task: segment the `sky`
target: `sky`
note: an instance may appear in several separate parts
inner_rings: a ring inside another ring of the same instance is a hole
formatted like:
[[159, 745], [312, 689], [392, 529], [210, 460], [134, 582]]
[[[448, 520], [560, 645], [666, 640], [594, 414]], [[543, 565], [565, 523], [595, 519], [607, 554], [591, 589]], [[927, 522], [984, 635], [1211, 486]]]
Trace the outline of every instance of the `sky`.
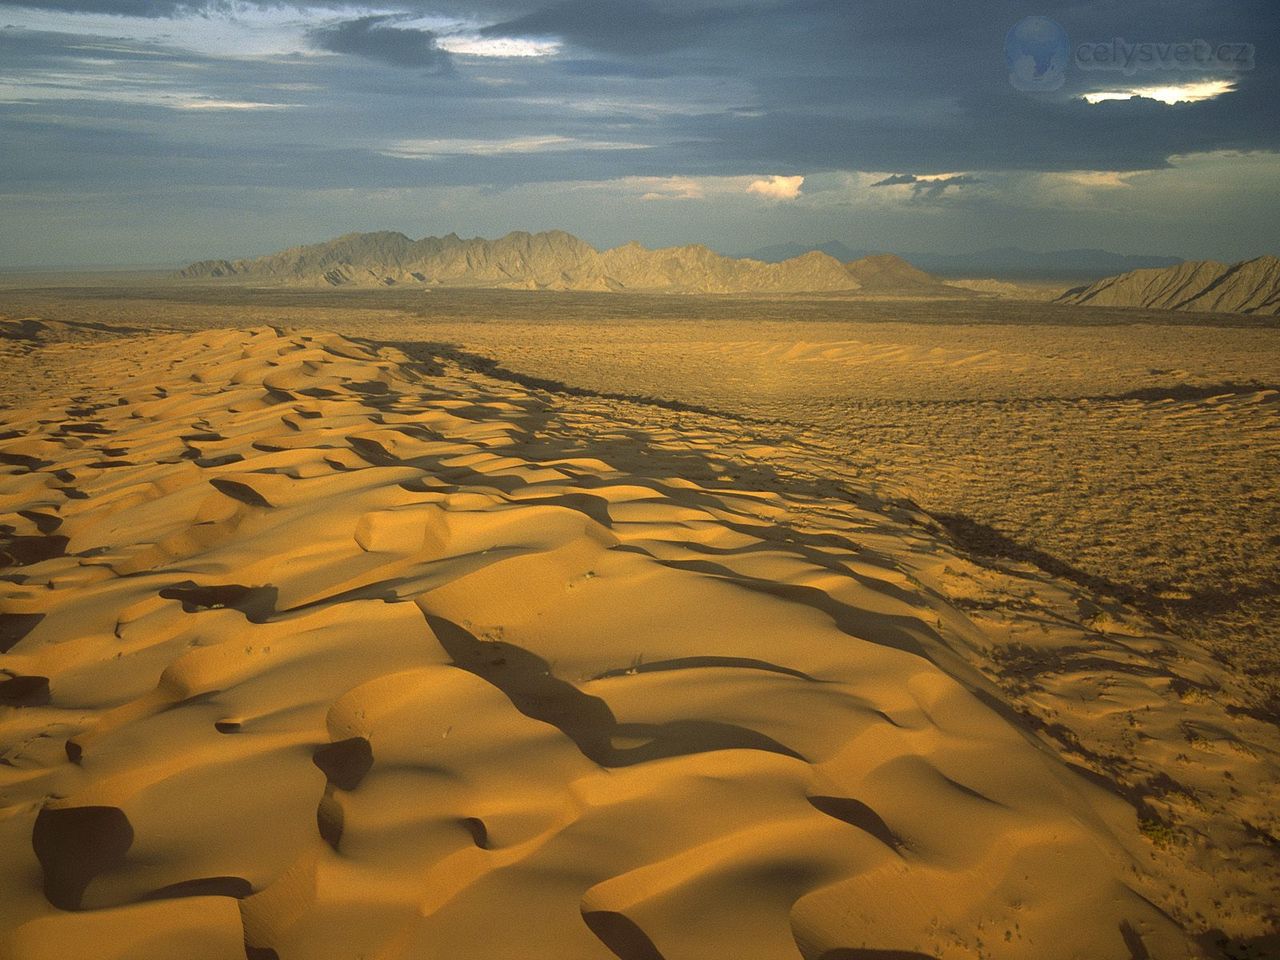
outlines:
[[1234, 260], [1280, 251], [1280, 2], [1265, 0], [392, 0], [370, 4], [330, 0], [0, 0], [0, 267], [160, 264], [259, 254], [352, 231], [391, 229], [410, 235], [498, 236], [512, 230], [565, 229], [602, 248], [635, 239], [649, 246], [699, 242], [731, 255], [782, 242], [841, 241], [856, 249], [942, 252], [1011, 246], [1035, 250], [1101, 248], [1126, 253]]

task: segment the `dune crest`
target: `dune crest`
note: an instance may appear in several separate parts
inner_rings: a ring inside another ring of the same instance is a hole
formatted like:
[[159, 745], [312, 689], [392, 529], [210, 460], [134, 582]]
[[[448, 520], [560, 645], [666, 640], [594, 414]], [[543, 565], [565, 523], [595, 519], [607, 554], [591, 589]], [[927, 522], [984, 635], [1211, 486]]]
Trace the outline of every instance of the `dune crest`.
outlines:
[[[447, 361], [318, 332], [266, 328], [151, 337], [130, 347], [131, 368], [103, 349], [104, 388], [63, 407], [4, 411], [0, 452], [2, 531], [0, 765], [3, 952], [19, 960], [89, 955], [104, 957], [707, 958], [1170, 958], [1206, 955], [1177, 897], [1215, 891], [1242, 937], [1259, 931], [1276, 865], [1264, 841], [1241, 840], [1230, 861], [1181, 850], [1165, 815], [1176, 804], [1191, 830], [1234, 838], [1276, 798], [1275, 731], [1192, 694], [1218, 683], [1213, 664], [1118, 605], [1098, 604], [1036, 572], [980, 568], [957, 553], [938, 526], [908, 503], [846, 483], [785, 449], [762, 446], [751, 424], [600, 398], [562, 406], [544, 393], [462, 370]], [[1158, 779], [1185, 750], [1201, 750], [1199, 763]], [[1028, 704], [1058, 719], [1030, 725]]]

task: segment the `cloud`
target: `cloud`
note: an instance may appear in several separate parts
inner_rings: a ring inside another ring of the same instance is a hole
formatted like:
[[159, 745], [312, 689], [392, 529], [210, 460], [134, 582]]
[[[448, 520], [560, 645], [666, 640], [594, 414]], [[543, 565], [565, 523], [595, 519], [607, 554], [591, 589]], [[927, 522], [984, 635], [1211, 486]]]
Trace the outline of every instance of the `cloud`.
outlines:
[[893, 174], [869, 185], [875, 187], [902, 185], [913, 184], [919, 182], [919, 178], [912, 174]]
[[433, 73], [450, 73], [451, 62], [448, 53], [437, 45], [438, 34], [430, 30], [394, 25], [405, 18], [399, 15], [372, 15], [314, 28], [308, 32], [308, 38], [315, 48], [337, 53], [354, 55], [404, 68], [424, 68]]
[[555, 40], [497, 37], [483, 37], [472, 34], [455, 34], [437, 38], [435, 46], [449, 53], [472, 57], [495, 58], [527, 58], [552, 56], [559, 52], [561, 44]]
[[707, 6], [694, 3], [648, 0], [565, 0], [538, 10], [481, 29], [482, 35], [511, 37], [556, 36], [582, 48], [626, 56], [647, 56], [695, 46], [716, 30], [741, 19], [750, 10], [728, 5]]
[[1084, 93], [1082, 99], [1091, 104], [1114, 100], [1128, 100], [1136, 97], [1154, 100], [1170, 105], [1181, 103], [1196, 103], [1213, 99], [1236, 90], [1235, 80], [1205, 80], [1173, 85], [1140, 86], [1122, 90], [1107, 90]]
[[1107, 190], [1131, 187], [1130, 178], [1136, 174], [1117, 171], [1061, 171], [1042, 174], [1040, 179], [1046, 184], [1086, 190]]
[[411, 139], [397, 141], [379, 151], [385, 156], [412, 159], [431, 159], [450, 156], [471, 156], [484, 157], [508, 154], [525, 154], [582, 150], [624, 150], [647, 149], [645, 144], [614, 141], [587, 140], [557, 135], [535, 135], [523, 137], [487, 140], [475, 139]]
[[953, 175], [955, 176], [942, 177], [920, 181], [912, 185], [913, 199], [924, 199], [929, 200], [939, 198], [949, 187], [960, 187], [979, 184], [984, 181], [969, 175]]
[[[0, 221], [12, 223], [18, 192], [64, 197], [107, 194], [208, 197], [255, 188], [319, 205], [317, 190], [456, 189], [449, 211], [298, 210], [318, 236], [387, 223], [415, 233], [426, 216], [443, 232], [468, 227], [468, 207], [492, 191], [514, 191], [490, 208], [490, 230], [534, 222], [529, 209], [545, 210], [545, 225], [571, 225], [558, 184], [612, 183], [621, 200], [580, 187], [578, 230], [660, 241], [717, 237], [731, 250], [793, 235], [909, 250], [981, 236], [1059, 243], [1045, 225], [1058, 223], [1064, 244], [1144, 249], [1192, 236], [1186, 249], [1222, 255], [1277, 248], [1276, 163], [1248, 160], [1254, 154], [1280, 158], [1280, 126], [1274, 122], [1280, 59], [1259, 56], [1253, 70], [1217, 75], [1193, 69], [1127, 75], [1070, 68], [1062, 91], [1032, 98], [1010, 87], [1000, 43], [1018, 13], [1012, 0], [930, 5], [930, 17], [903, 20], [900, 0], [382, 0], [0, 0], [0, 194]], [[1274, 0], [1214, 4], [1193, 0], [1048, 0], [1040, 11], [1060, 21], [1073, 40], [1217, 38], [1266, 45], [1280, 12]], [[1216, 81], [1233, 82], [1231, 94], [1173, 106], [1143, 97], [1088, 104], [1084, 95]], [[764, 171], [806, 172], [800, 195], [787, 203]], [[64, 222], [30, 220], [10, 232], [18, 249]], [[1181, 191], [1177, 208], [1143, 187], [1161, 169]], [[1235, 220], [1195, 221], [1217, 196]], [[1177, 156], [1219, 155], [1212, 165], [1175, 168]], [[159, 250], [178, 233], [178, 216], [154, 233]], [[1099, 212], [1111, 202], [1127, 203], [1124, 224]], [[1047, 217], [1045, 195], [1064, 208]]]
[[168, 18], [205, 12], [213, 10], [231, 10], [231, 3], [227, 0], [0, 0], [0, 7], [25, 7], [65, 13], [95, 13], [126, 17], [153, 18]]
[[706, 198], [705, 186], [695, 178], [674, 176], [663, 178], [634, 178], [635, 182], [651, 187], [639, 197], [644, 201], [675, 200], [701, 200]]
[[187, 111], [282, 111], [296, 107], [294, 103], [266, 101], [214, 95], [206, 92], [155, 84], [144, 78], [106, 74], [84, 77], [58, 72], [28, 71], [20, 83], [14, 83], [0, 75], [0, 105], [19, 105], [35, 108], [50, 104], [105, 104]]
[[804, 176], [788, 176], [772, 175], [765, 179], [758, 179], [751, 182], [746, 188], [748, 193], [757, 194], [771, 199], [782, 200], [789, 200], [797, 198], [800, 193], [800, 189], [805, 180]]
[[941, 197], [949, 187], [959, 188], [965, 186], [979, 184], [982, 180], [967, 174], [954, 174], [927, 176], [919, 176], [907, 173], [890, 175], [870, 184], [871, 187], [910, 186], [913, 200], [932, 200]]
[[184, 98], [178, 98], [162, 104], [172, 109], [185, 110], [223, 110], [236, 111], [259, 110], [279, 110], [291, 108], [292, 104], [251, 101], [223, 100], [200, 95], [191, 95]]
[[[311, 129], [298, 129], [296, 142], [329, 141], [338, 112], [374, 141], [423, 135], [410, 127], [403, 100], [372, 65], [388, 63], [453, 74], [450, 91], [432, 90], [432, 137], [500, 137], [514, 115], [536, 128], [601, 139], [638, 136], [622, 124], [641, 123], [660, 158], [620, 157], [612, 175], [732, 175], [751, 170], [1010, 170], [1153, 169], [1172, 155], [1220, 149], [1280, 149], [1280, 126], [1272, 122], [1279, 61], [1259, 57], [1255, 70], [1234, 74], [1235, 93], [1173, 108], [1140, 98], [1090, 106], [1082, 98], [1086, 92], [1126, 89], [1133, 79], [1073, 70], [1059, 96], [1031, 98], [1010, 87], [999, 45], [1006, 29], [1007, 0], [941, 5], [932, 18], [902, 26], [900, 0], [798, 0], [793, 4], [760, 0], [388, 0], [375, 6], [333, 0], [235, 0], [233, 13], [219, 13], [218, 0], [30, 0], [32, 7], [1, 0], [5, 21], [45, 29], [107, 32], [224, 57], [205, 74], [229, 78], [247, 40], [254, 53], [283, 61], [309, 44], [359, 54], [346, 59], [295, 57], [291, 70], [326, 73]], [[1132, 0], [1121, 9], [1097, 0], [1082, 1], [1045, 12], [1060, 19], [1073, 38], [1219, 36], [1257, 42], [1264, 35], [1265, 17], [1241, 5], [1201, 5], [1188, 0]], [[101, 14], [198, 10], [206, 15], [146, 22]], [[1140, 84], [1199, 82], [1199, 74], [1187, 72], [1172, 78], [1143, 76]], [[225, 99], [270, 101], [272, 96], [239, 89]], [[96, 13], [37, 13], [36, 6]], [[577, 118], [609, 132], [582, 130]]]

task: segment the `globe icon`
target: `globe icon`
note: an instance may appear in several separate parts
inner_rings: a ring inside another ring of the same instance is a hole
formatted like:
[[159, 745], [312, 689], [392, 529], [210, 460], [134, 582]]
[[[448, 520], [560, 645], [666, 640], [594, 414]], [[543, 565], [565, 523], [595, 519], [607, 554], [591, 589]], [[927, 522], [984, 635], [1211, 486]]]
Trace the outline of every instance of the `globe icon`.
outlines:
[[1062, 26], [1048, 18], [1033, 15], [1020, 21], [1006, 35], [1004, 50], [1010, 82], [1016, 89], [1027, 91], [1052, 91], [1062, 87], [1070, 54], [1068, 36]]

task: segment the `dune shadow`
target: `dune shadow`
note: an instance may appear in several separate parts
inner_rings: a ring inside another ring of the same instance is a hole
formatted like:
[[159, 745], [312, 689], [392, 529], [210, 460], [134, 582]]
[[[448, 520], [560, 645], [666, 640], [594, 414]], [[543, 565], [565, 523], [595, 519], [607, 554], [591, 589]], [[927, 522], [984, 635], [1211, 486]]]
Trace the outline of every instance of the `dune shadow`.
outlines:
[[621, 960], [664, 960], [663, 955], [639, 926], [621, 913], [601, 910], [589, 911], [583, 910], [582, 917], [589, 929], [602, 942]]
[[482, 819], [475, 817], [466, 817], [461, 819], [460, 823], [470, 836], [474, 845], [480, 849], [491, 849], [487, 826]]
[[79, 910], [85, 892], [94, 878], [121, 865], [134, 839], [133, 829], [123, 810], [112, 806], [91, 806], [64, 808], [53, 808], [45, 806], [37, 815], [32, 834], [32, 847], [43, 871], [43, 885], [45, 896], [52, 905], [62, 910]]
[[903, 844], [901, 840], [872, 808], [866, 804], [851, 798], [828, 796], [809, 796], [808, 801], [816, 809], [826, 815], [855, 827], [870, 835], [896, 852], [901, 853]]
[[55, 515], [34, 510], [18, 510], [17, 515], [34, 523], [40, 534], [49, 534], [62, 525], [63, 519]]
[[11, 706], [42, 706], [50, 703], [51, 695], [49, 680], [45, 676], [17, 675], [0, 682], [0, 704]]
[[1119, 931], [1126, 946], [1130, 953], [1130, 960], [1151, 960], [1151, 956], [1145, 945], [1141, 936], [1129, 921], [1125, 920], [1119, 923]]
[[317, 749], [313, 755], [313, 762], [326, 776], [329, 783], [345, 791], [355, 790], [372, 767], [374, 759], [370, 743], [366, 738], [358, 736], [328, 744]]
[[194, 897], [219, 896], [242, 900], [253, 893], [252, 884], [247, 879], [233, 876], [217, 876], [181, 881], [152, 891], [141, 898], [142, 901], [148, 901]]
[[[37, 471], [53, 465], [53, 461], [45, 460], [27, 455], [0, 451], [0, 465], [20, 467], [29, 472]], [[14, 436], [20, 435], [15, 432]]]
[[275, 586], [252, 587], [235, 584], [213, 585], [199, 585], [189, 580], [160, 589], [159, 596], [164, 599], [179, 600], [185, 613], [196, 613], [200, 611], [231, 608], [243, 613], [250, 622], [264, 622], [274, 615], [279, 592]]
[[269, 507], [273, 506], [260, 493], [247, 484], [222, 477], [210, 478], [209, 483], [217, 490], [227, 496], [249, 506], [260, 507]]
[[11, 566], [15, 567], [31, 565], [64, 556], [69, 542], [69, 537], [58, 535], [38, 535], [36, 536], [7, 536], [0, 540], [0, 568]]
[[[1225, 933], [1220, 929], [1215, 928], [1197, 937], [1197, 941], [1206, 951], [1206, 955], [1214, 960], [1273, 960], [1280, 955], [1280, 929], [1275, 929], [1263, 934], [1251, 936], [1232, 936]], [[1139, 958], [1132, 958], [1132, 960], [1145, 960], [1149, 954]]]
[[[589, 759], [605, 768], [626, 767], [654, 760], [731, 749], [754, 749], [803, 760], [803, 755], [759, 732], [732, 724], [705, 720], [683, 720], [660, 723], [619, 723], [605, 702], [552, 675], [548, 663], [532, 653], [507, 642], [481, 640], [459, 625], [444, 618], [426, 613], [426, 621], [456, 665], [498, 688], [523, 715], [556, 727]], [[615, 747], [615, 739], [646, 741], [635, 746]]]
[[607, 670], [590, 679], [599, 680], [638, 674], [702, 668], [723, 668], [756, 670], [779, 674], [814, 683], [827, 683], [801, 671], [754, 658], [715, 656], [708, 655], [677, 658], [648, 662], [639, 662], [630, 667]]
[[[205, 468], [213, 468], [231, 465], [237, 463], [242, 462], [246, 459], [242, 454], [236, 453], [229, 453], [215, 456], [197, 456], [193, 461], [198, 467]], [[128, 465], [123, 462], [120, 465]]]
[[41, 613], [32, 614], [0, 613], [0, 653], [7, 653], [33, 631], [38, 624], [43, 621], [46, 615]]

